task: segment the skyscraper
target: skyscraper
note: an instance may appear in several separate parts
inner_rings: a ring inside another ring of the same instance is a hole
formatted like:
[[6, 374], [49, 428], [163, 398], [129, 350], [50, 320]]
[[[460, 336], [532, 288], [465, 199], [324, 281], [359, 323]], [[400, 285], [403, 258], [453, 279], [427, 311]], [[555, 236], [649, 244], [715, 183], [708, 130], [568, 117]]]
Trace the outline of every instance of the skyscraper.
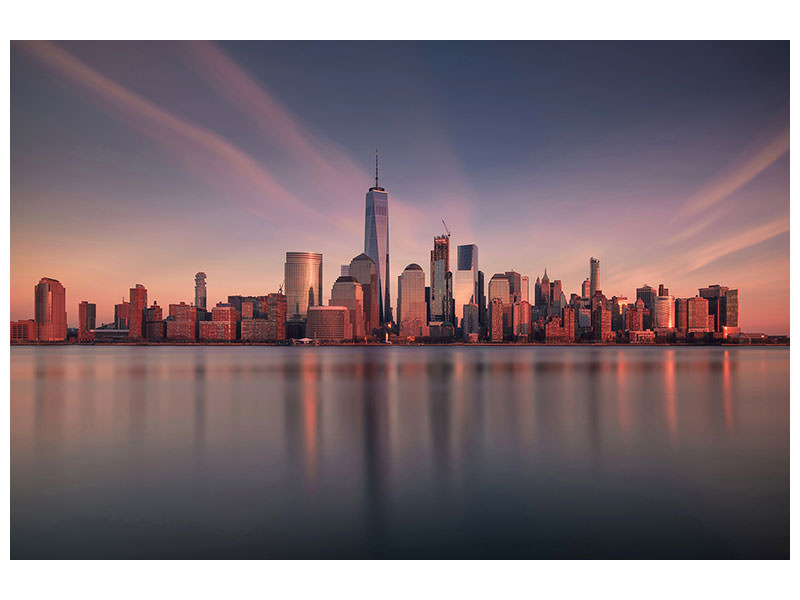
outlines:
[[157, 301], [154, 301], [153, 305], [146, 309], [145, 336], [148, 340], [160, 340], [164, 338], [165, 334], [165, 327], [163, 319], [163, 308], [157, 304]]
[[497, 299], [502, 302], [502, 308], [503, 316], [502, 318], [503, 334], [506, 338], [510, 337], [512, 333], [513, 307], [515, 296], [512, 292], [513, 278], [506, 273], [495, 273], [489, 281], [488, 292], [488, 297], [491, 302]]
[[335, 282], [332, 289], [329, 306], [345, 306], [350, 312], [350, 320], [353, 338], [363, 341], [365, 334], [364, 306], [363, 289], [361, 285], [351, 275], [341, 275]]
[[463, 318], [463, 307], [467, 304], [478, 302], [478, 247], [474, 244], [457, 246], [457, 269], [454, 275], [453, 292], [455, 309], [454, 326], [459, 327]]
[[699, 289], [699, 296], [708, 300], [708, 312], [709, 316], [713, 317], [713, 323], [714, 331], [721, 332], [735, 333], [738, 329], [738, 290], [731, 290], [726, 286], [722, 286], [715, 284], [707, 287]]
[[449, 300], [447, 297], [447, 273], [449, 270], [449, 236], [444, 235], [434, 237], [434, 246], [431, 252], [430, 291], [431, 321], [445, 321], [446, 317], [449, 312]]
[[660, 329], [673, 329], [675, 326], [675, 302], [673, 296], [657, 296], [655, 299], [655, 310], [653, 314], [653, 327]]
[[509, 279], [508, 274], [497, 273], [492, 276], [489, 282], [489, 288], [488, 297], [490, 301], [498, 298], [502, 301], [504, 305], [512, 303], [511, 281]]
[[583, 298], [591, 298], [592, 295], [590, 279], [586, 278], [582, 284], [581, 290], [582, 294], [581, 294]]
[[428, 336], [426, 316], [425, 293], [425, 277], [424, 272], [418, 264], [409, 264], [398, 278], [398, 295], [397, 316], [400, 336]]
[[592, 257], [590, 259], [590, 293], [589, 298], [593, 297], [596, 291], [600, 288], [599, 273], [600, 263], [599, 259]]
[[391, 321], [391, 313], [389, 285], [389, 261], [388, 194], [383, 187], [379, 187], [378, 172], [378, 154], [376, 149], [376, 164], [375, 185], [368, 190], [366, 197], [365, 220], [365, 233], [364, 252], [375, 262], [378, 272], [378, 287], [379, 317], [382, 324]]
[[35, 287], [35, 333], [37, 341], [62, 341], [66, 339], [67, 329], [65, 289], [59, 281], [51, 278], [43, 277]]
[[206, 279], [206, 274], [203, 272], [198, 272], [195, 276], [195, 306], [204, 310], [206, 310], [207, 304]]
[[96, 325], [96, 305], [83, 300], [79, 305], [79, 317], [78, 340], [81, 341], [90, 341], [94, 338], [91, 330], [95, 329]]
[[503, 342], [503, 303], [499, 298], [489, 299], [489, 339], [493, 342]]
[[[676, 298], [675, 301], [675, 327], [677, 330], [685, 333], [688, 328], [688, 299]], [[705, 318], [707, 322], [707, 316]]]
[[526, 275], [522, 275], [521, 278], [519, 297], [519, 301], [526, 302], [530, 303], [529, 294], [529, 277]]
[[287, 318], [297, 320], [306, 318], [308, 306], [318, 306], [322, 304], [322, 254], [310, 252], [287, 252], [286, 257], [284, 278], [285, 282], [285, 290], [287, 301]]
[[706, 298], [697, 297], [687, 299], [687, 331], [692, 332], [704, 333], [708, 331], [708, 312], [709, 302]]
[[510, 302], [516, 302], [521, 300], [521, 295], [522, 277], [519, 273], [512, 271], [506, 271], [505, 274], [508, 279], [510, 288]]
[[130, 289], [130, 301], [128, 319], [128, 328], [129, 330], [128, 337], [132, 339], [142, 339], [145, 333], [145, 329], [147, 302], [147, 289], [141, 284], [136, 284], [136, 286]]
[[365, 327], [365, 335], [369, 336], [373, 335], [373, 331], [380, 327], [379, 306], [379, 293], [377, 267], [374, 261], [367, 254], [363, 253], [352, 259], [349, 269], [351, 277], [362, 286], [363, 304]]
[[644, 286], [636, 289], [636, 298], [642, 300], [645, 308], [653, 312], [655, 307], [655, 300], [657, 296], [656, 290], [649, 285], [645, 284]]
[[479, 323], [481, 327], [480, 333], [483, 335], [487, 329], [487, 302], [485, 290], [486, 290], [485, 281], [485, 277], [483, 271], [479, 270], [478, 273], [478, 298], [477, 302]]

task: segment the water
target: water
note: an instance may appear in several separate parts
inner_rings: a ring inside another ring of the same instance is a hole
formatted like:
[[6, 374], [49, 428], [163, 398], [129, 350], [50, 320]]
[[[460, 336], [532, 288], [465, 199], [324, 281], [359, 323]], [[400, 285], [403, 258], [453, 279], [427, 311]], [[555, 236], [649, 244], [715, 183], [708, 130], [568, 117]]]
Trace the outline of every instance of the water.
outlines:
[[244, 347], [17, 347], [11, 349], [11, 556], [19, 558], [789, 558], [789, 348], [484, 347], [342, 348]]

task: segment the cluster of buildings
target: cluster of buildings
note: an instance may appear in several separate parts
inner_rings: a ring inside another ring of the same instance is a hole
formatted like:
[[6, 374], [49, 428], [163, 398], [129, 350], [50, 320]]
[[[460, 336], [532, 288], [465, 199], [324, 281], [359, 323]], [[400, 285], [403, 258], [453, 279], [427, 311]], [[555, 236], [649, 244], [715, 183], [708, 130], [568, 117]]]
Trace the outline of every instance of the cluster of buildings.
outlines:
[[[636, 290], [636, 298], [604, 295], [600, 285], [600, 261], [592, 256], [589, 262], [589, 274], [578, 292], [567, 298], [560, 279], [550, 279], [546, 271], [535, 281], [531, 298], [529, 277], [514, 271], [493, 274], [487, 282], [478, 262], [478, 247], [474, 244], [458, 245], [451, 259], [451, 232], [434, 237], [428, 276], [420, 264], [409, 264], [398, 277], [396, 316], [391, 305], [389, 278], [389, 197], [386, 190], [378, 185], [377, 154], [375, 183], [366, 194], [364, 251], [343, 266], [331, 290], [328, 305], [324, 305], [322, 288], [323, 254], [312, 252], [286, 252], [284, 283], [279, 292], [256, 296], [228, 296], [226, 301], [207, 309], [206, 273], [196, 273], [194, 303], [168, 304], [166, 311], [154, 301], [149, 307], [146, 287], [137, 283], [114, 309], [114, 322], [97, 326], [95, 304], [84, 301], [79, 304], [79, 326], [72, 336], [78, 343], [120, 340], [159, 342], [277, 342], [292, 339], [344, 342], [387, 341], [391, 338], [408, 341], [523, 342], [572, 343], [576, 342], [633, 343], [712, 341], [739, 335], [739, 290], [717, 285], [701, 288], [694, 298], [674, 298], [663, 284], [656, 289], [646, 285]], [[44, 277], [35, 287], [35, 319], [11, 322], [11, 342], [61, 342], [68, 338], [64, 287], [58, 280]]]

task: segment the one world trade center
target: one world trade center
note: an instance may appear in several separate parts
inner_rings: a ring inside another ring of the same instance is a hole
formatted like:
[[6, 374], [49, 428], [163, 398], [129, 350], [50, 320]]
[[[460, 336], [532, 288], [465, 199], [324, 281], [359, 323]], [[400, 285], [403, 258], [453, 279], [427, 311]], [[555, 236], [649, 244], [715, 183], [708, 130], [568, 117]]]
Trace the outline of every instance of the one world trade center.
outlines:
[[380, 320], [382, 324], [391, 321], [390, 289], [389, 282], [389, 246], [388, 223], [388, 194], [383, 187], [379, 187], [378, 174], [378, 153], [376, 149], [376, 162], [375, 185], [369, 189], [366, 195], [365, 226], [365, 235], [364, 252], [377, 264], [378, 274], [378, 299]]

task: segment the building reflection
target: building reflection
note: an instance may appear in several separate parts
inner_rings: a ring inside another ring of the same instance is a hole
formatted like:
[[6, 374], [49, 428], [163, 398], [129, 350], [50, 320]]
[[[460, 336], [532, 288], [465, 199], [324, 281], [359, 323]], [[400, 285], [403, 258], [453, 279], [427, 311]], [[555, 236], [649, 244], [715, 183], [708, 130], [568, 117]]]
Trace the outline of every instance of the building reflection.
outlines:
[[733, 414], [731, 392], [731, 370], [730, 351], [725, 349], [723, 359], [722, 382], [722, 389], [723, 401], [726, 429], [730, 433], [733, 427]]
[[307, 495], [313, 495], [317, 489], [319, 442], [320, 431], [319, 418], [318, 380], [321, 376], [321, 367], [315, 352], [304, 349], [297, 354], [290, 355], [283, 370], [287, 379], [286, 392], [284, 399], [284, 428], [286, 443], [286, 461], [289, 485], [300, 484]]
[[367, 542], [368, 550], [379, 557], [387, 542], [389, 481], [391, 464], [390, 447], [391, 449], [389, 415], [386, 384], [388, 373], [388, 365], [372, 354], [364, 354], [364, 377], [358, 388], [361, 392], [359, 403], [361, 407], [363, 434], [362, 448], [364, 483]]
[[628, 364], [625, 352], [621, 350], [617, 352], [616, 362], [617, 386], [617, 402], [618, 426], [623, 439], [627, 441], [629, 437], [630, 427], [630, 423], [629, 408], [628, 404], [629, 400], [629, 393], [628, 389], [629, 383]]
[[44, 463], [51, 461], [53, 455], [57, 456], [64, 432], [65, 409], [64, 404], [64, 367], [60, 360], [62, 355], [44, 351], [34, 353], [34, 408], [33, 429], [34, 437], [33, 446], [34, 454], [39, 462]]
[[207, 431], [207, 372], [206, 353], [201, 351], [194, 354], [193, 373], [194, 399], [194, 414], [193, 449], [197, 474], [205, 472]]
[[676, 397], [675, 362], [675, 354], [674, 350], [670, 349], [665, 351], [664, 364], [664, 377], [665, 401], [667, 425], [671, 444], [676, 444], [678, 440], [678, 421]]

